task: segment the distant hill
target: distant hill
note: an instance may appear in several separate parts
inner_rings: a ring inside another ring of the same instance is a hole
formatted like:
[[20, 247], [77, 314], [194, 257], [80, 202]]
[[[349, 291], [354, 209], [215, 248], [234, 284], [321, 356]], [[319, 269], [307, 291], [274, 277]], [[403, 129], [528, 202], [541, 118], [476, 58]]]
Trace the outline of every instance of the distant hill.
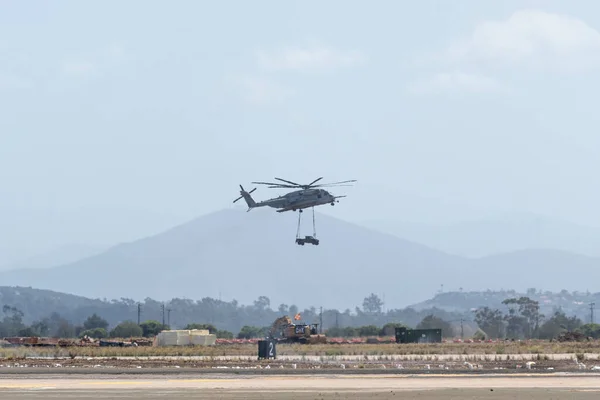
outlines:
[[[254, 210], [248, 213], [232, 209], [211, 213], [157, 235], [114, 247], [98, 255], [73, 263], [45, 270], [17, 270], [0, 273], [0, 278], [4, 285], [38, 287], [90, 297], [129, 298], [138, 300], [148, 297], [160, 300], [176, 297], [191, 298], [214, 297], [250, 304], [261, 295], [268, 296], [274, 304], [295, 304], [301, 307], [320, 306], [343, 309], [350, 304], [359, 305], [372, 291], [385, 299], [385, 308], [398, 308], [429, 299], [443, 284], [446, 290], [497, 290], [509, 288], [524, 291], [530, 287], [539, 287], [545, 290], [581, 289], [583, 276], [590, 282], [600, 279], [600, 260], [571, 254], [540, 250], [476, 259], [458, 257], [418, 244], [321, 214], [317, 214], [317, 234], [322, 243], [318, 246], [299, 246], [294, 243], [298, 213], [276, 213], [272, 210]], [[302, 234], [312, 232], [311, 213], [306, 211]]]
[[[576, 315], [585, 322], [589, 320], [589, 303], [593, 301], [600, 305], [600, 293], [566, 292], [544, 292], [532, 288], [527, 292], [507, 291], [451, 292], [441, 293], [428, 300], [415, 304], [403, 309], [390, 309], [379, 315], [372, 315], [356, 312], [353, 304], [347, 304], [344, 310], [323, 309], [323, 328], [367, 325], [372, 324], [380, 326], [388, 322], [399, 322], [414, 327], [427, 315], [432, 314], [451, 322], [457, 327], [461, 318], [473, 327], [473, 309], [486, 306], [506, 312], [506, 307], [500, 303], [505, 299], [513, 297], [527, 296], [540, 302], [541, 312], [550, 318], [554, 308], [560, 307], [569, 315]], [[86, 318], [95, 313], [108, 321], [111, 327], [125, 320], [137, 321], [137, 303], [130, 299], [92, 299], [53, 291], [24, 287], [12, 287], [0, 286], [0, 321], [2, 317], [1, 309], [4, 305], [15, 307], [24, 313], [24, 322], [28, 324], [48, 318], [52, 320], [54, 312], [75, 326], [82, 325]], [[222, 302], [212, 298], [206, 297], [201, 299], [191, 299], [173, 298], [165, 302], [166, 309], [172, 309], [169, 322], [173, 328], [182, 328], [190, 323], [211, 323], [222, 329], [237, 333], [243, 325], [259, 326], [269, 326], [277, 317], [299, 311], [304, 322], [320, 322], [319, 309], [310, 308], [291, 310], [286, 307], [281, 309], [275, 304], [268, 304], [261, 301], [245, 304], [233, 302]], [[153, 319], [158, 321], [162, 320], [161, 303], [149, 298], [141, 302], [141, 321]]]
[[363, 225], [376, 229], [444, 251], [449, 253], [467, 257], [481, 257], [501, 253], [534, 248], [541, 249], [554, 249], [591, 256], [600, 257], [600, 229], [533, 215], [500, 218], [435, 225], [388, 220], [365, 221]]
[[[140, 302], [141, 321], [152, 320], [163, 321], [162, 305], [173, 312], [163, 316], [172, 329], [182, 328], [191, 323], [208, 323], [237, 334], [244, 325], [259, 327], [270, 326], [279, 316], [300, 313], [302, 322], [315, 323], [323, 323], [323, 328], [371, 325], [381, 326], [389, 322], [401, 322], [409, 326], [416, 326], [423, 318], [432, 313], [439, 317], [449, 321], [455, 321], [460, 316], [439, 309], [403, 310], [396, 309], [383, 313], [372, 314], [346, 310], [323, 309], [323, 314], [316, 308], [297, 309], [294, 305], [279, 307], [270, 304], [268, 299], [262, 298], [252, 304], [241, 304], [234, 301], [227, 302], [208, 297], [196, 300], [177, 298], [170, 299], [164, 303], [148, 298]], [[126, 320], [137, 321], [138, 304], [130, 299], [92, 299], [51, 291], [32, 288], [0, 286], [0, 333], [3, 324], [12, 312], [3, 315], [2, 307], [7, 306], [16, 308], [23, 313], [23, 321], [27, 326], [42, 321], [50, 328], [56, 330], [64, 319], [74, 326], [81, 326], [89, 316], [96, 314], [104, 319], [113, 327]], [[354, 308], [351, 304], [348, 308]]]
[[408, 306], [418, 311], [434, 308], [458, 314], [471, 313], [476, 309], [482, 307], [488, 307], [506, 312], [508, 307], [503, 305], [502, 301], [509, 298], [517, 298], [525, 296], [539, 302], [541, 313], [549, 317], [559, 308], [568, 315], [576, 315], [585, 322], [589, 322], [590, 316], [589, 303], [594, 302], [600, 305], [600, 292], [595, 293], [563, 290], [558, 292], [554, 291], [543, 291], [535, 288], [531, 288], [527, 291], [504, 290], [500, 291], [450, 292], [440, 293], [426, 301]]
[[46, 268], [53, 267], [70, 263], [98, 254], [106, 250], [106, 248], [98, 246], [82, 244], [70, 244], [68, 245], [64, 245], [47, 252], [22, 260], [6, 265], [0, 266], [0, 270], [24, 269], [31, 268]]
[[[142, 299], [146, 297], [165, 299], [176, 297], [196, 298], [209, 296], [249, 303], [263, 294], [278, 302], [303, 306], [345, 307], [349, 304], [360, 304], [370, 292], [385, 293], [388, 304], [399, 304], [429, 297], [439, 285], [439, 280], [406, 286], [407, 277], [426, 266], [434, 276], [448, 280], [462, 264], [461, 259], [432, 249], [320, 214], [317, 215], [317, 234], [322, 243], [318, 246], [299, 246], [295, 244], [298, 213], [276, 213], [272, 210], [255, 210], [248, 212], [231, 209], [208, 214], [157, 235], [114, 247], [99, 255], [48, 270], [17, 270], [0, 273], [0, 278], [5, 285], [32, 286], [92, 297], [127, 298]], [[302, 234], [312, 234], [311, 212], [305, 212]]]
[[10, 287], [0, 286], [0, 316], [2, 311], [1, 308], [5, 305], [16, 307], [24, 313], [24, 320], [28, 323], [50, 316], [51, 313], [56, 312], [71, 319], [82, 322], [88, 316], [92, 314], [91, 310], [98, 310], [103, 308], [106, 304], [102, 300], [94, 299], [47, 290], [42, 290], [29, 287]]

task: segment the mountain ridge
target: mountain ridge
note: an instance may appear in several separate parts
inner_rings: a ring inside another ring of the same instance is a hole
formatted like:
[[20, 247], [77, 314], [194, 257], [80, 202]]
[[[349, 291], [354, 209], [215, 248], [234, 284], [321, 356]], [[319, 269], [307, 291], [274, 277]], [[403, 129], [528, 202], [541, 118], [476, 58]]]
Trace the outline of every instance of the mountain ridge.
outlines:
[[[578, 283], [571, 272], [564, 278], [561, 270], [580, 270], [600, 279], [600, 259], [579, 257], [564, 253], [562, 257], [549, 256], [543, 251], [470, 259], [454, 255], [330, 216], [317, 213], [317, 234], [322, 243], [318, 246], [297, 246], [294, 242], [298, 213], [276, 213], [271, 210], [254, 210], [249, 213], [236, 209], [224, 209], [201, 216], [161, 232], [131, 242], [119, 244], [96, 256], [46, 270], [14, 270], [0, 272], [3, 283], [12, 286], [31, 286], [92, 297], [134, 298], [141, 299], [148, 297], [163, 299], [179, 296], [190, 298], [211, 296], [250, 302], [262, 295], [267, 295], [279, 303], [317, 306], [342, 307], [346, 304], [360, 304], [366, 294], [373, 292], [386, 298], [389, 307], [399, 307], [430, 298], [442, 284], [447, 288], [474, 290], [514, 287], [518, 290], [525, 290], [529, 287], [555, 288], [557, 281], [563, 286], [555, 289], [573, 289]], [[305, 212], [302, 235], [312, 233], [312, 220]]]
[[470, 258], [474, 258], [514, 251], [535, 248], [557, 249], [600, 258], [600, 250], [596, 244], [600, 241], [600, 229], [572, 222], [534, 214], [525, 215], [509, 216], [441, 224], [437, 225], [431, 224], [389, 220], [374, 220], [361, 222], [366, 226], [404, 238], [409, 238], [418, 243], [425, 244], [448, 253]]

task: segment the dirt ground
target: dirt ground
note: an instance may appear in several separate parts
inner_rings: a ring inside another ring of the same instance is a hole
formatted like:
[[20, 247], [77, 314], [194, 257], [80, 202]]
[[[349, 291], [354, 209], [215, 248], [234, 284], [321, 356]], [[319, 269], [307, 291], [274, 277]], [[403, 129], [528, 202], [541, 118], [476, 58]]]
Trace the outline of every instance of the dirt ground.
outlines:
[[600, 361], [583, 361], [583, 365], [579, 365], [573, 360], [538, 360], [528, 368], [527, 362], [511, 360], [495, 361], [485, 361], [469, 364], [458, 361], [354, 361], [348, 362], [326, 361], [321, 362], [313, 361], [264, 360], [244, 361], [203, 361], [184, 359], [152, 360], [130, 358], [126, 359], [107, 358], [103, 359], [93, 358], [38, 359], [26, 358], [14, 358], [12, 359], [0, 359], [0, 374], [7, 373], [23, 372], [29, 369], [42, 369], [56, 371], [68, 369], [92, 369], [98, 372], [102, 370], [127, 369], [155, 369], [188, 371], [189, 370], [211, 370], [215, 372], [249, 371], [264, 372], [300, 371], [327, 372], [342, 371], [359, 373], [363, 370], [379, 370], [391, 373], [470, 372], [474, 373], [481, 372], [563, 372], [600, 371]]

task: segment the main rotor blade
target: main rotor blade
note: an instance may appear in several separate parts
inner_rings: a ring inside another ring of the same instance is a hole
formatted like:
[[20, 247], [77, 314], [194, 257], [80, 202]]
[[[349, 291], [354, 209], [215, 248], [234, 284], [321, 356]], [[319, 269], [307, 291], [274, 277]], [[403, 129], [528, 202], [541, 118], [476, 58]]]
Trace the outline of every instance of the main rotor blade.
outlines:
[[311, 186], [315, 183], [324, 178], [322, 177], [321, 177], [317, 179], [310, 183], [311, 184], [305, 185], [309, 187]]
[[290, 181], [275, 177], [276, 180], [279, 180], [293, 185], [300, 186], [304, 186], [297, 183]]
[[316, 185], [312, 187], [314, 188], [321, 187], [350, 187], [353, 185], [337, 184], [324, 184], [320, 185]]
[[[315, 187], [332, 185], [336, 185], [344, 183], [355, 182], [358, 180], [345, 180], [347, 181], [342, 181], [338, 182], [328, 183], [317, 185]], [[348, 186], [350, 186], [349, 184]]]
[[298, 189], [298, 187], [296, 186], [288, 185], [276, 184], [278, 185], [268, 186], [268, 188], [287, 188]]
[[267, 182], [250, 182], [254, 184], [272, 185], [282, 185], [278, 183]]
[[241, 199], [243, 196], [241, 196], [239, 197], [232, 202], [234, 203]]

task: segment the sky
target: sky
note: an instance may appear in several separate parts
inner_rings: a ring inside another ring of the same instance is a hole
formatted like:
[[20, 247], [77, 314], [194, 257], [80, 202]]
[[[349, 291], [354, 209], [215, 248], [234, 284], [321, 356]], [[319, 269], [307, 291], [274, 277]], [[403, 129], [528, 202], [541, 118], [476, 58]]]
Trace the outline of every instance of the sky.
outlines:
[[[323, 175], [323, 181], [359, 180], [353, 188], [338, 188], [333, 193], [350, 195], [324, 212], [349, 220], [388, 218], [422, 221], [459, 220], [511, 213], [532, 213], [600, 227], [600, 188], [594, 183], [600, 166], [597, 97], [600, 87], [600, 4], [596, 1], [392, 1], [214, 2], [179, 1], [168, 5], [159, 1], [43, 2], [1, 0], [0, 9], [0, 265], [75, 242], [103, 246], [149, 235], [204, 214], [231, 207], [239, 186], [276, 177], [307, 183]], [[261, 187], [252, 195], [259, 200], [281, 193]]]

